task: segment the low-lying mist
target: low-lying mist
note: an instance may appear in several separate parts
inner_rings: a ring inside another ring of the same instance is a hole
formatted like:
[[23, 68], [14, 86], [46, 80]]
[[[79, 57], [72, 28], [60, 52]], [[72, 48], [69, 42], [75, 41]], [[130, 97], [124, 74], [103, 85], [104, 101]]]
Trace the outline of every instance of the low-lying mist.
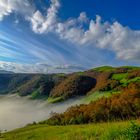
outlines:
[[37, 122], [49, 118], [51, 112], [62, 112], [66, 110], [69, 107], [80, 103], [80, 101], [79, 99], [71, 100], [66, 101], [66, 102], [54, 104], [50, 104], [45, 101], [41, 100], [30, 100], [26, 98], [20, 97], [13, 95], [8, 95], [4, 96], [0, 96], [0, 130], [9, 130], [17, 128], [22, 127], [27, 124], [35, 121]]

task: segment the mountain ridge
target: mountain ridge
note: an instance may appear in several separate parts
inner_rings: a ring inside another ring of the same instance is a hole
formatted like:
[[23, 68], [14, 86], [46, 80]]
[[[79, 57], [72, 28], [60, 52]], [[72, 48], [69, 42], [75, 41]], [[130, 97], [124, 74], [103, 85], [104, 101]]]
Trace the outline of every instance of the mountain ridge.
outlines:
[[1, 70], [0, 69], [0, 74], [14, 74], [14, 72], [13, 71]]

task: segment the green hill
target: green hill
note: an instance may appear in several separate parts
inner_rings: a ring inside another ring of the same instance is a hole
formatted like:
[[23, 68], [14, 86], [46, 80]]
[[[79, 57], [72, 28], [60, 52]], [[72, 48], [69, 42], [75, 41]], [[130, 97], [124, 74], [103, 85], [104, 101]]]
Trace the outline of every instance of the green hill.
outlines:
[[135, 138], [139, 138], [140, 127], [138, 124], [134, 124], [129, 122], [113, 122], [111, 123], [102, 123], [83, 125], [78, 125], [58, 126], [49, 126], [45, 124], [36, 124], [30, 125], [26, 127], [2, 134], [0, 137], [0, 140], [128, 140], [133, 139], [133, 136], [135, 136]]

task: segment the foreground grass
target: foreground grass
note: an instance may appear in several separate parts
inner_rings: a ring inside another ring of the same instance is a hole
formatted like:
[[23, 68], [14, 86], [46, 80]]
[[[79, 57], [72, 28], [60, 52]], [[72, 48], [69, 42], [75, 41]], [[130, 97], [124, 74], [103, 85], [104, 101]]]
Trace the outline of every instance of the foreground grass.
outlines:
[[0, 140], [127, 140], [127, 139], [124, 134], [123, 136], [123, 131], [129, 126], [129, 122], [114, 122], [110, 123], [101, 123], [86, 125], [77, 125], [59, 126], [49, 126], [45, 124], [38, 124], [29, 126], [9, 132], [2, 134]]

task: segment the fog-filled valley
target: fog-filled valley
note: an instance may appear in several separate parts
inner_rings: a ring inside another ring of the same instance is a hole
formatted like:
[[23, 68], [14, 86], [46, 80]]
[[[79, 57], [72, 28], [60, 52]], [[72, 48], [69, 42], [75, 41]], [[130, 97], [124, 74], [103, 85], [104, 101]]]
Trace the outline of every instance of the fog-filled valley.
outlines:
[[[135, 117], [139, 116], [139, 106], [136, 105], [139, 100], [135, 95], [139, 94], [140, 84], [140, 67], [125, 67], [119, 67], [103, 66], [105, 67], [100, 67], [81, 72], [77, 72], [70, 74], [16, 74], [18, 73], [11, 74], [0, 74], [0, 130], [4, 131], [7, 130], [7, 131], [12, 130], [16, 128], [20, 128], [34, 122], [38, 122], [46, 120], [45, 123], [51, 125], [79, 124], [86, 123], [97, 122], [93, 118], [98, 118], [99, 112], [101, 113], [100, 121], [112, 120], [115, 118], [118, 120], [131, 117], [130, 118], [134, 117], [134, 114], [130, 113], [134, 111], [131, 107], [132, 111], [125, 112], [124, 104], [129, 107], [129, 102], [136, 106]], [[100, 108], [104, 108], [102, 105], [107, 106], [110, 112], [105, 112], [105, 110], [100, 111]], [[119, 107], [120, 104], [122, 104], [120, 109], [117, 109], [114, 114], [111, 109], [114, 107], [114, 110]], [[120, 101], [121, 99], [121, 103], [116, 104], [115, 101]], [[121, 115], [116, 116], [115, 113], [121, 114]], [[133, 94], [130, 99], [129, 94]], [[128, 102], [126, 102], [126, 97], [127, 99]], [[55, 112], [59, 114], [55, 114]], [[110, 116], [110, 118], [107, 117]]]
[[30, 123], [36, 122], [47, 119], [50, 116], [51, 112], [62, 112], [72, 105], [79, 104], [80, 101], [77, 99], [73, 100], [69, 100], [60, 104], [61, 103], [51, 104], [47, 103], [47, 101], [39, 100], [31, 100], [26, 97], [20, 97], [16, 95], [1, 95], [0, 98], [0, 130], [4, 131], [5, 130], [11, 130], [17, 128], [22, 127]]

